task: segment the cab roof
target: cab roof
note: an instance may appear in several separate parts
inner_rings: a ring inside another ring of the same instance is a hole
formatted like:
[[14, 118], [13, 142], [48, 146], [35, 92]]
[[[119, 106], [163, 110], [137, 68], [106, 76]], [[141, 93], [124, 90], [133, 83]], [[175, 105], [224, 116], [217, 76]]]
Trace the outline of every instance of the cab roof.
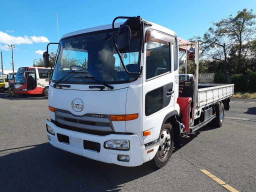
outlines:
[[[62, 39], [74, 36], [83, 34], [92, 32], [101, 31], [105, 30], [112, 29], [112, 25], [110, 24], [106, 25], [103, 25], [95, 27], [84, 29], [68, 33], [64, 35], [63, 35], [61, 39]], [[157, 24], [143, 20], [151, 28], [156, 29], [163, 32], [173, 36], [177, 36], [175, 32], [167, 28]], [[124, 23], [116, 23], [115, 26], [115, 28], [121, 27], [119, 26], [122, 24]]]

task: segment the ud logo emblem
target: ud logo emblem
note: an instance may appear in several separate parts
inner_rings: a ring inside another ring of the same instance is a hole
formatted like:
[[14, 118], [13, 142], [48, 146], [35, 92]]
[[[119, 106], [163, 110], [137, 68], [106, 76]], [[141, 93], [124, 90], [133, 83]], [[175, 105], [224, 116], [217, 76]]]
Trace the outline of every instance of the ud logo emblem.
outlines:
[[84, 108], [84, 104], [82, 100], [77, 98], [75, 99], [71, 102], [72, 109], [77, 112], [81, 112]]

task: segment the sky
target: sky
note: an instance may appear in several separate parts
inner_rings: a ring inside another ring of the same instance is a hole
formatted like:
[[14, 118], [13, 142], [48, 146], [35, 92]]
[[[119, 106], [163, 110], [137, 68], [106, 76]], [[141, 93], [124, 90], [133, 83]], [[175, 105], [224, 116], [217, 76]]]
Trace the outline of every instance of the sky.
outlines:
[[[7, 44], [15, 44], [14, 55], [14, 59], [15, 69], [24, 66], [32, 66], [34, 62], [42, 58], [42, 53], [46, 48], [48, 42], [57, 42], [61, 36], [67, 33], [78, 30], [101, 25], [110, 24], [116, 16], [140, 16], [144, 19], [161, 25], [171, 29], [177, 33], [180, 38], [187, 39], [197, 36], [202, 36], [213, 23], [227, 17], [231, 14], [234, 15], [240, 10], [245, 8], [254, 10], [256, 14], [256, 0], [176, 0], [110, 0], [46, 0], [42, 1], [28, 0], [1, 0], [0, 13], [0, 50], [3, 54], [4, 68], [11, 69], [11, 52]], [[57, 12], [59, 15], [59, 36], [57, 30]], [[53, 46], [52, 50], [56, 49]]]

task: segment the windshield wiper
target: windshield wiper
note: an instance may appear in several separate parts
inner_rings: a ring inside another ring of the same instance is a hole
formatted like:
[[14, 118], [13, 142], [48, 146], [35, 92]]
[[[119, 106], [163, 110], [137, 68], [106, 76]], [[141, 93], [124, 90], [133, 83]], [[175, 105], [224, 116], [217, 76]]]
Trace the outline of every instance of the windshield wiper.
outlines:
[[[71, 78], [74, 74], [89, 74], [89, 72], [87, 71], [70, 71], [69, 73], [64, 76], [53, 85], [54, 88], [56, 88], [59, 83], [65, 79], [66, 81]], [[114, 87], [105, 82], [103, 82], [99, 80], [92, 76], [84, 76], [81, 78], [86, 78], [91, 79], [105, 86], [106, 87], [107, 87], [112, 90], [114, 89]]]
[[94, 80], [94, 81], [103, 85], [106, 87], [107, 87], [112, 90], [114, 89], [114, 87], [105, 82], [103, 82], [99, 80], [92, 76], [84, 76], [81, 78], [86, 78]]
[[66, 80], [70, 79], [74, 74], [79, 73], [83, 73], [87, 74], [90, 72], [86, 71], [70, 71], [60, 79], [58, 81], [57, 80], [53, 86], [55, 89], [59, 83], [63, 81], [67, 76], [68, 78]]

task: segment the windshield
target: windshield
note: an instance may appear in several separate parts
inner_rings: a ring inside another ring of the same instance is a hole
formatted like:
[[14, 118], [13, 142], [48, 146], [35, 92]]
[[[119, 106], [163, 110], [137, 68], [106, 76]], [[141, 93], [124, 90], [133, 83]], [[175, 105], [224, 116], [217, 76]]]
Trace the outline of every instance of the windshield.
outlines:
[[[71, 71], [79, 71], [88, 72], [87, 75], [81, 73], [77, 73], [73, 75], [69, 78], [65, 78], [61, 80], [62, 82], [73, 83], [96, 83], [96, 81], [91, 78], [83, 78], [84, 76], [91, 76], [100, 81], [110, 83], [122, 83], [132, 81], [137, 78], [129, 75], [122, 66], [121, 62], [118, 55], [115, 50], [113, 43], [111, 30], [107, 31], [104, 31], [81, 35], [74, 37], [62, 40], [60, 43], [60, 49], [57, 62], [55, 68], [53, 76], [53, 81], [58, 81]], [[130, 48], [124, 52], [121, 53], [121, 55], [128, 71], [133, 72], [139, 72], [140, 42], [140, 35], [138, 31], [132, 31], [132, 38]]]
[[23, 67], [19, 68], [16, 74], [15, 83], [18, 84], [25, 84], [26, 80], [24, 76], [24, 72], [28, 70], [27, 69], [26, 67]]
[[8, 79], [11, 80], [15, 79], [16, 74], [11, 73], [9, 74], [8, 75]]

